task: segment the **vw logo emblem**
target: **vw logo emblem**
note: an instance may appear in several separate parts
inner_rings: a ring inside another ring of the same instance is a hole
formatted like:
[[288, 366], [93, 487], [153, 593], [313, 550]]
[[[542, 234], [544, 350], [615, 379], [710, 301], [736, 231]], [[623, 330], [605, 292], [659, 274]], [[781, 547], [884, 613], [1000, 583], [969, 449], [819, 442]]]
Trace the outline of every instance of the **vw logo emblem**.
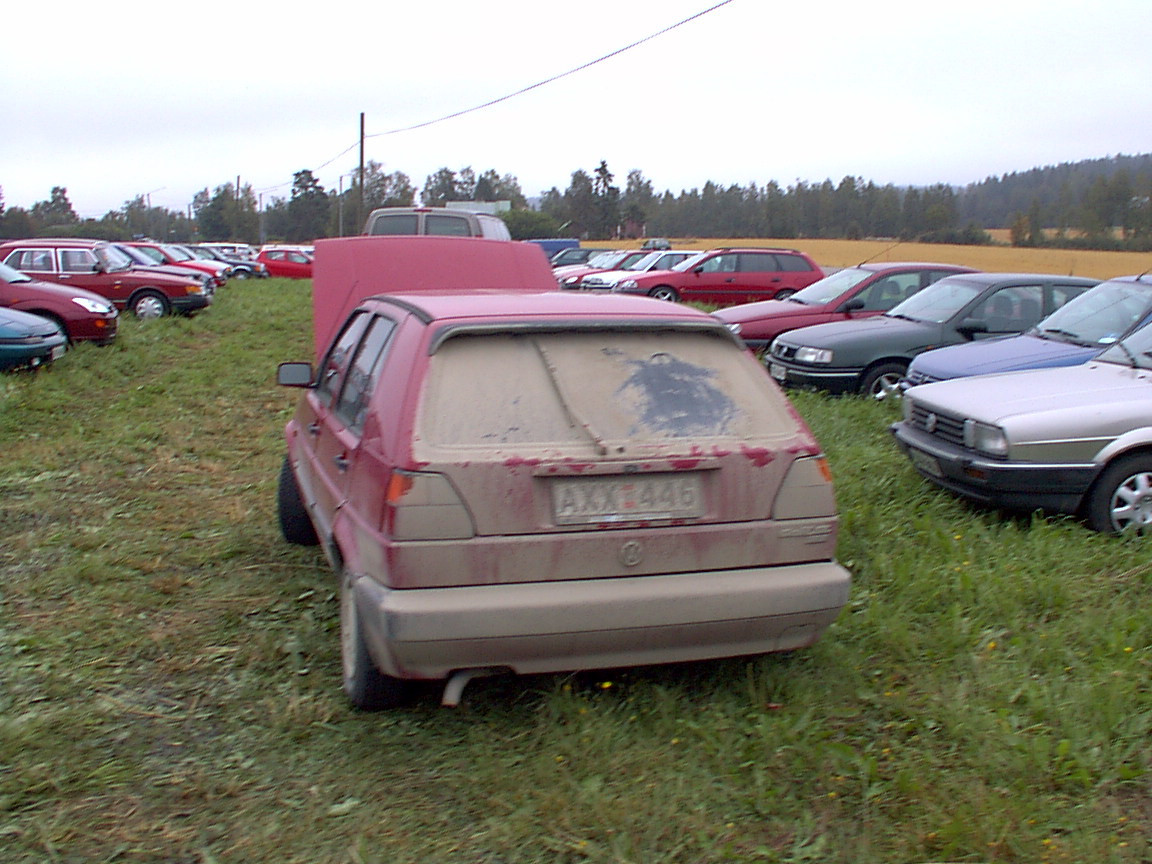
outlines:
[[618, 553], [618, 558], [621, 564], [627, 567], [633, 567], [637, 565], [642, 561], [643, 555], [640, 543], [633, 541], [628, 541], [620, 549]]
[[938, 416], [934, 413], [929, 413], [925, 419], [925, 428], [928, 433], [932, 434], [936, 431], [938, 423]]

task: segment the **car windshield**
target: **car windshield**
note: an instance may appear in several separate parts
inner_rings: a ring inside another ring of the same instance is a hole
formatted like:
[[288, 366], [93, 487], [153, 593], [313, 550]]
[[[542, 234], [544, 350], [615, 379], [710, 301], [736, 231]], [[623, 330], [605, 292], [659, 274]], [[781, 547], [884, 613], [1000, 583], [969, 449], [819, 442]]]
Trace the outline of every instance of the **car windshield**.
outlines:
[[985, 290], [984, 283], [974, 283], [958, 277], [947, 277], [922, 290], [898, 304], [886, 314], [886, 316], [935, 323], [943, 323], [954, 316]]
[[614, 250], [599, 253], [592, 257], [588, 262], [588, 267], [609, 268], [615, 266], [624, 257], [626, 253]]
[[790, 301], [802, 303], [808, 305], [824, 305], [831, 302], [859, 284], [873, 274], [869, 271], [856, 268], [846, 268], [815, 282], [788, 298]]
[[31, 282], [32, 278], [7, 265], [0, 263], [0, 280], [10, 284], [16, 283]]
[[671, 268], [673, 271], [685, 272], [689, 271], [707, 256], [709, 252], [700, 252], [683, 261]]
[[155, 262], [141, 254], [139, 250], [133, 247], [122, 246], [116, 245], [116, 250], [130, 259], [133, 263], [147, 265], [151, 265]]
[[622, 270], [637, 271], [643, 271], [649, 269], [649, 267], [661, 258], [665, 253], [660, 251], [656, 251], [645, 255], [644, 256], [621, 267]]
[[1121, 281], [1113, 281], [1103, 283], [1073, 299], [1038, 324], [1034, 333], [1045, 338], [1103, 347], [1117, 342], [1152, 310], [1152, 285]]
[[92, 250], [96, 256], [104, 266], [106, 271], [117, 271], [130, 269], [133, 263], [132, 259], [113, 246], [98, 246]]
[[1144, 326], [1127, 337], [1115, 343], [1100, 354], [1097, 359], [1108, 362], [1133, 367], [1152, 369], [1152, 327]]
[[184, 261], [193, 260], [194, 256], [180, 247], [172, 245], [166, 245], [164, 248], [172, 258], [178, 261]]

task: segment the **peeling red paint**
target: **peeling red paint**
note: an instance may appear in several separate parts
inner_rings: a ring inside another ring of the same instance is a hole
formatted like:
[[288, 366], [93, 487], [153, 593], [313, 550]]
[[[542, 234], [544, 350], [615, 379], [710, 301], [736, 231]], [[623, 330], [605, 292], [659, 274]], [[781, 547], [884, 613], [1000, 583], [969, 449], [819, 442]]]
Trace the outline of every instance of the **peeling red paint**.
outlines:
[[766, 448], [755, 448], [745, 446], [740, 449], [742, 454], [748, 459], [757, 467], [763, 467], [771, 463], [776, 457], [774, 452]]

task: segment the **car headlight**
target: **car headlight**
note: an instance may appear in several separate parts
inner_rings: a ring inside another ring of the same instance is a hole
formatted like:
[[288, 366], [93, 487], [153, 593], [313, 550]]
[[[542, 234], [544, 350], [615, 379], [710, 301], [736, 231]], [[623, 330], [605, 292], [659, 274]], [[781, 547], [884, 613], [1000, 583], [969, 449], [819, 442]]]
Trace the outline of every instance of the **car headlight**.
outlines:
[[562, 284], [568, 286], [574, 285], [578, 283], [580, 278], [579, 276], [569, 276], [564, 279]]
[[612, 290], [623, 290], [634, 289], [638, 287], [638, 281], [631, 279], [618, 283]]
[[965, 445], [969, 448], [993, 456], [1006, 456], [1008, 451], [1008, 441], [1002, 428], [969, 419], [964, 422], [963, 432]]
[[833, 353], [831, 349], [823, 349], [807, 346], [797, 348], [795, 356], [796, 362], [816, 364], [830, 364], [833, 359]]
[[111, 311], [113, 307], [109, 304], [107, 304], [81, 297], [73, 297], [72, 301], [90, 313], [97, 314], [106, 314]]

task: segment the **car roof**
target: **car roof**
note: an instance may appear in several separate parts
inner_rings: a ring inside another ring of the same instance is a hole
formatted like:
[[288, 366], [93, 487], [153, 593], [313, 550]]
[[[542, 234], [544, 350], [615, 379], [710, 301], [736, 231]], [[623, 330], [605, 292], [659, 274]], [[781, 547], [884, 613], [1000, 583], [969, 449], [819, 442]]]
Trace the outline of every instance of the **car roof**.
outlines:
[[725, 330], [711, 315], [694, 308], [642, 296], [610, 294], [596, 294], [555, 290], [537, 293], [513, 293], [479, 290], [466, 292], [446, 291], [425, 291], [415, 294], [384, 294], [366, 298], [370, 301], [394, 305], [416, 314], [427, 323], [463, 319], [489, 319], [494, 322], [528, 319], [538, 320], [555, 317], [591, 320], [601, 318], [636, 320], [649, 320], [655, 323], [705, 323]]
[[960, 273], [966, 273], [977, 272], [976, 269], [967, 266], [948, 263], [936, 262], [912, 261], [908, 262], [868, 262], [842, 268], [848, 270], [855, 269], [873, 272], [882, 272], [887, 270], [928, 268], [933, 269], [953, 269]]
[[1096, 284], [1103, 280], [1089, 277], [1062, 275], [1048, 273], [1006, 272], [993, 273], [985, 272], [970, 272], [947, 277], [945, 279], [961, 279], [970, 282], [988, 285], [992, 285], [1003, 282], [1036, 281], [1066, 284]]

